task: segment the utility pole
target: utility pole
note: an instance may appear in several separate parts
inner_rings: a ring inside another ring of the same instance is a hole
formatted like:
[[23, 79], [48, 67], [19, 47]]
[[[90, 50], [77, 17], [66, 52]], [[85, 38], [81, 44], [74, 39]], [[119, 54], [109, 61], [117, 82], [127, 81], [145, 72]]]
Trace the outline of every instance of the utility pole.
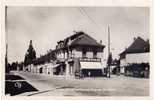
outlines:
[[8, 60], [8, 45], [6, 43], [6, 48], [5, 61], [5, 72], [8, 73], [9, 73]]
[[[108, 25], [108, 61], [110, 58], [110, 27]], [[108, 76], [110, 79], [110, 63], [108, 63], [108, 72], [109, 76]]]
[[[9, 73], [8, 60], [8, 47], [7, 40], [4, 42], [6, 42], [6, 46], [5, 59], [5, 73]], [[8, 25], [7, 20], [7, 5], [5, 8], [5, 27], [6, 31], [5, 29], [6, 33], [6, 40], [7, 38], [8, 30], [7, 23]]]

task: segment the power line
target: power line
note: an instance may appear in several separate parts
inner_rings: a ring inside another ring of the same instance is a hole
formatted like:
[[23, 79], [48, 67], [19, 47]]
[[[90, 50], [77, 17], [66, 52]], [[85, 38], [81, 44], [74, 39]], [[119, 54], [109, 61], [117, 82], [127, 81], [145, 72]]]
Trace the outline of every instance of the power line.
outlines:
[[[97, 25], [97, 28], [102, 30], [102, 27], [101, 27], [95, 22], [96, 21], [91, 18], [93, 17], [90, 17], [84, 8], [80, 7], [79, 6], [79, 10], [82, 15], [86, 15], [87, 17], [91, 22], [95, 24], [96, 27]], [[110, 27], [108, 25], [108, 58], [110, 55]], [[108, 69], [109, 79], [110, 77], [110, 65], [108, 65]]]
[[99, 26], [91, 16], [89, 16], [85, 9], [81, 7], [78, 8], [81, 14], [85, 16], [94, 24], [96, 24], [94, 25], [98, 27], [97, 28], [102, 30], [102, 27]]

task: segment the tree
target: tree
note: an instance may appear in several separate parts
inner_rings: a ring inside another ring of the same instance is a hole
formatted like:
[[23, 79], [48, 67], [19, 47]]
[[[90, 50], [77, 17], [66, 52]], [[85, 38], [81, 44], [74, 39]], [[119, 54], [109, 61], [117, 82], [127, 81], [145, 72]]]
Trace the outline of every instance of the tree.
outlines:
[[12, 62], [11, 66], [11, 70], [17, 70], [18, 64], [17, 60], [16, 62]]
[[55, 60], [57, 59], [55, 52], [54, 52], [51, 50], [50, 49], [49, 58], [54, 61]]
[[32, 40], [30, 40], [29, 48], [28, 49], [25, 55], [24, 64], [26, 66], [32, 64], [34, 59], [36, 59], [36, 54], [35, 49], [34, 49], [32, 44]]
[[19, 70], [23, 70], [23, 66], [24, 64], [25, 63], [21, 62], [18, 64]]

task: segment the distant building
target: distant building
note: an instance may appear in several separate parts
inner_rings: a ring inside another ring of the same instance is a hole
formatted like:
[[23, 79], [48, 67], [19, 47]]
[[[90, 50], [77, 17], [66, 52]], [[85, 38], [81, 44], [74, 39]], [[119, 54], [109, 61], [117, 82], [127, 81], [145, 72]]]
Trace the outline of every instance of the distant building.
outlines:
[[[149, 40], [146, 41], [141, 38], [142, 37], [136, 37], [138, 38], [134, 38], [134, 42], [126, 49], [120, 54], [120, 59], [121, 73], [126, 73], [126, 67], [131, 66], [132, 71], [136, 70], [137, 69], [142, 69], [139, 71], [143, 70], [141, 71], [145, 70], [149, 70], [149, 62], [150, 58], [149, 60], [150, 47]], [[135, 69], [135, 67], [133, 68], [132, 66], [137, 66], [139, 67]], [[142, 68], [144, 67], [139, 65], [142, 65], [140, 64], [145, 65], [144, 68]]]
[[83, 32], [75, 32], [77, 33], [73, 35], [68, 37], [65, 39], [58, 42], [57, 43], [56, 49], [53, 52], [55, 53], [57, 60], [57, 65], [54, 69], [54, 74], [58, 74], [67, 75], [73, 76], [78, 73], [82, 74], [84, 76], [93, 76], [102, 75], [102, 73], [103, 67], [101, 63], [101, 59], [103, 58], [103, 51], [105, 46], [100, 43], [99, 43], [94, 39], [87, 34]]

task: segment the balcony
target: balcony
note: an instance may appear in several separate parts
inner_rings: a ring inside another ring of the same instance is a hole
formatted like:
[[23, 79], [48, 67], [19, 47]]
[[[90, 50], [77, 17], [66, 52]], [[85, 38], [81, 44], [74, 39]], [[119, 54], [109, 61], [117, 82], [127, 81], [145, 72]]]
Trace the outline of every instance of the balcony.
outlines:
[[[83, 57], [79, 57], [80, 62], [81, 61], [90, 62], [101, 62], [101, 58], [96, 58], [98, 57], [93, 58]], [[75, 55], [74, 54], [70, 54], [66, 56], [65, 55], [65, 59], [64, 57], [62, 58], [57, 58], [57, 60], [62, 61], [63, 61], [63, 62], [67, 60], [74, 59], [75, 57]]]
[[89, 62], [101, 62], [101, 58], [79, 58], [80, 61]]

